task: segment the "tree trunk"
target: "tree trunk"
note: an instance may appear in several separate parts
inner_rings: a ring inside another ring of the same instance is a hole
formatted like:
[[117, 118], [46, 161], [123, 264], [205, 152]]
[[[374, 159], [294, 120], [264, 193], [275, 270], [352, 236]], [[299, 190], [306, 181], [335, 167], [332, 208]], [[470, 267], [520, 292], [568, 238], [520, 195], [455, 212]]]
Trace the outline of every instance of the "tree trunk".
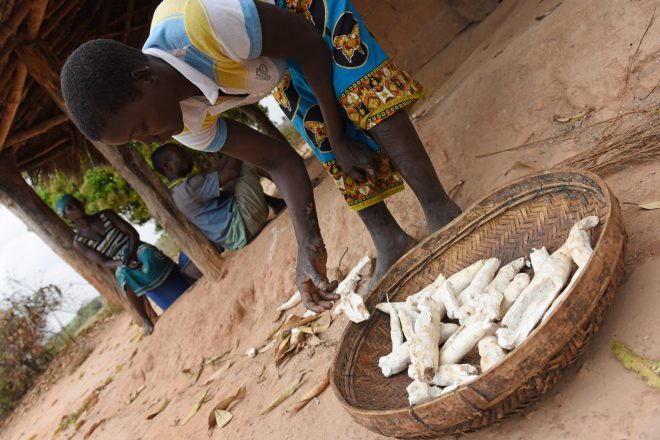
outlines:
[[188, 255], [193, 262], [204, 274], [216, 279], [222, 278], [222, 258], [212, 243], [193, 225], [189, 222], [176, 206], [165, 186], [136, 149], [130, 146], [110, 146], [102, 143], [94, 142], [95, 147], [126, 180], [141, 197], [156, 220], [172, 237], [177, 245]]
[[258, 106], [257, 104], [250, 104], [252, 105], [242, 106], [237, 109], [242, 112], [255, 123], [261, 132], [273, 138], [288, 144], [289, 142], [268, 117]]
[[84, 278], [107, 300], [114, 304], [124, 304], [114, 274], [109, 270], [90, 262], [81, 256], [73, 247], [73, 232], [39, 197], [21, 176], [14, 163], [13, 157], [6, 153], [0, 156], [0, 202], [19, 218], [30, 230], [34, 232], [59, 256]]

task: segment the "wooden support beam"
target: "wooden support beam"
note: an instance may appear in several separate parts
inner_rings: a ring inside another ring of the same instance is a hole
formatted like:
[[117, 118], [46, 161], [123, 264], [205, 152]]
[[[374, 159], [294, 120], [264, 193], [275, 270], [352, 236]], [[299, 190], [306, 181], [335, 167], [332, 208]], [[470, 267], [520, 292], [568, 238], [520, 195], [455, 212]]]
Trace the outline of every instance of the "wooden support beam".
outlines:
[[69, 117], [65, 114], [61, 114], [31, 127], [31, 128], [14, 134], [8, 138], [5, 144], [5, 148], [13, 146], [27, 141], [46, 132], [51, 129], [68, 121]]
[[5, 67], [0, 76], [0, 91], [4, 91], [7, 85], [14, 76], [14, 73], [17, 67], [17, 62], [12, 59], [9, 63], [5, 65]]
[[18, 161], [17, 167], [21, 170], [36, 169], [44, 165], [48, 162], [54, 160], [50, 153], [54, 150], [67, 143], [71, 143], [71, 138], [67, 136], [52, 143], [47, 147], [42, 149], [37, 153], [31, 156], [27, 159], [23, 161]]
[[15, 12], [9, 20], [5, 23], [0, 25], [0, 47], [3, 47], [9, 38], [14, 36], [18, 28], [23, 21], [27, 16], [32, 6], [32, 2], [27, 1], [23, 1], [17, 8]]
[[78, 11], [73, 10], [82, 8], [82, 2], [75, 0], [69, 0], [61, 3], [62, 6], [57, 10], [51, 13], [46, 22], [45, 25], [40, 33], [40, 38], [44, 39], [54, 31], [57, 29], [71, 29], [67, 27], [63, 27], [62, 21], [65, 17], [75, 15]]
[[45, 43], [41, 41], [35, 42], [17, 47], [15, 51], [18, 56], [20, 61], [24, 64], [31, 77], [41, 86], [64, 113], [68, 114], [59, 86], [59, 75], [58, 73], [61, 69], [61, 62], [55, 58], [53, 51], [48, 48]]
[[48, 5], [48, 0], [33, 0], [32, 5], [30, 17], [27, 28], [27, 40], [32, 41], [36, 38], [43, 22], [45, 14], [46, 9]]
[[220, 279], [223, 275], [222, 270], [223, 260], [212, 243], [193, 225], [189, 222], [176, 206], [165, 186], [157, 175], [149, 166], [137, 150], [131, 146], [111, 146], [93, 141], [94, 146], [123, 177], [141, 197], [156, 220], [167, 232], [203, 273], [215, 279]]
[[24, 85], [27, 77], [27, 69], [22, 63], [17, 66], [16, 72], [4, 109], [0, 118], [0, 146], [3, 146], [6, 140], [18, 108], [21, 102]]
[[84, 278], [109, 301], [115, 304], [122, 304], [123, 300], [118, 288], [116, 278], [111, 271], [90, 262], [73, 248], [73, 232], [39, 197], [21, 176], [15, 165], [11, 155], [5, 153], [0, 156], [0, 202], [19, 218], [31, 231], [35, 233], [58, 255]]

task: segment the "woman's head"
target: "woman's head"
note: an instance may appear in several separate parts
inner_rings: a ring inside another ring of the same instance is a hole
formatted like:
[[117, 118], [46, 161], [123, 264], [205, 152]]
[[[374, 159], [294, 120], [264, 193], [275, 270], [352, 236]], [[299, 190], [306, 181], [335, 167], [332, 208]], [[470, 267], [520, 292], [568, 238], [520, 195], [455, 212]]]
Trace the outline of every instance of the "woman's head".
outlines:
[[183, 130], [183, 122], [181, 110], [171, 86], [164, 84], [158, 70], [164, 63], [136, 49], [113, 40], [99, 39], [87, 42], [76, 49], [65, 62], [61, 74], [61, 85], [63, 96], [72, 119], [81, 132], [90, 139], [116, 145], [138, 140], [147, 143], [162, 143]]
[[56, 209], [59, 215], [67, 220], [74, 221], [83, 217], [86, 215], [83, 203], [79, 200], [73, 196], [69, 194], [65, 194], [60, 197], [56, 203]]

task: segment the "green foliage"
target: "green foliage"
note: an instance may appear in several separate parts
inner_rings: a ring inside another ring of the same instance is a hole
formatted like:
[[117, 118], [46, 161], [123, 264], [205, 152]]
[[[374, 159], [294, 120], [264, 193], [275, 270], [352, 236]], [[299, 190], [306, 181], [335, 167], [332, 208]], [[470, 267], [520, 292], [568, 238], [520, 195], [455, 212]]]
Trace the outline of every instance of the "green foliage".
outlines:
[[[81, 176], [68, 176], [59, 171], [47, 177], [33, 182], [35, 190], [44, 202], [53, 208], [60, 197], [66, 193], [71, 194], [85, 202], [87, 213], [92, 214], [106, 209], [110, 209], [123, 215], [135, 224], [144, 224], [152, 218], [146, 206], [139, 196], [120, 174], [109, 166], [87, 168]], [[137, 149], [149, 164], [151, 153], [156, 147], [137, 143], [133, 147]]]

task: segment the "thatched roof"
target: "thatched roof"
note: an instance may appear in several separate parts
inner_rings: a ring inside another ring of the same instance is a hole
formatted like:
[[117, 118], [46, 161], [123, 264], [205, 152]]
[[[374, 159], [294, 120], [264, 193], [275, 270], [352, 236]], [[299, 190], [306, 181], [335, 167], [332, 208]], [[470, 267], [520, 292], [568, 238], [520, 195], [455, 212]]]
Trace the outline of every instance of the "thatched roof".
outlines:
[[152, 14], [159, 0], [127, 0], [122, 2], [90, 0], [0, 0], [0, 152], [13, 154], [21, 170], [32, 172], [56, 168], [73, 171], [77, 169], [81, 155], [97, 157], [63, 111], [59, 88], [59, 71], [65, 59], [77, 46], [88, 40], [98, 38], [113, 38], [139, 48], [147, 37]]

